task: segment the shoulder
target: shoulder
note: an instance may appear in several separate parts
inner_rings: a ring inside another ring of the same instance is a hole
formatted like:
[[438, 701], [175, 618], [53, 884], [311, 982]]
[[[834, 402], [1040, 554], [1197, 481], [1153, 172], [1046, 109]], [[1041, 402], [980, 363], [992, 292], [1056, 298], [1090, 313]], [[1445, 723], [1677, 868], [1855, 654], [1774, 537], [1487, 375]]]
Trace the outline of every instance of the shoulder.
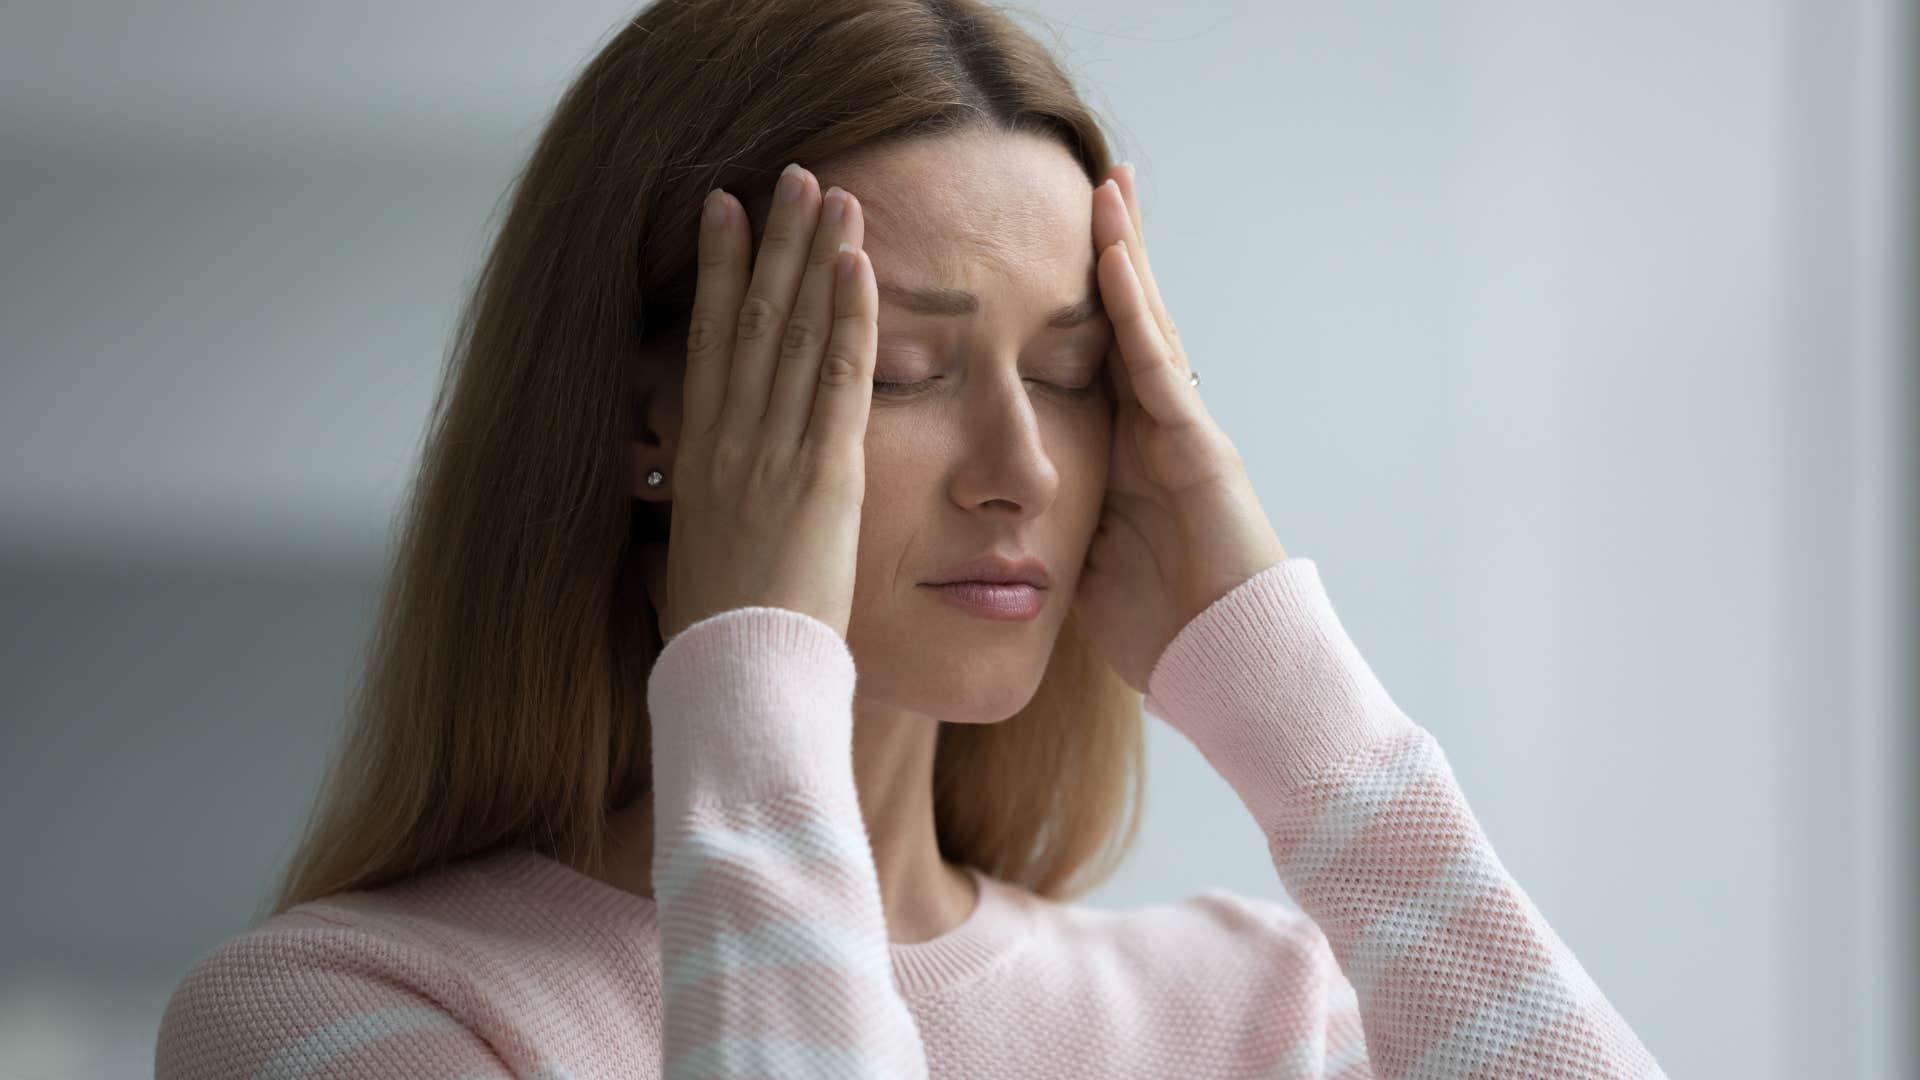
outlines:
[[1284, 901], [1242, 893], [1219, 887], [1207, 887], [1174, 902], [1172, 906], [1205, 923], [1235, 942], [1245, 944], [1250, 942], [1294, 948], [1325, 942], [1325, 938], [1319, 927], [1300, 909]]
[[1358, 997], [1321, 926], [1294, 904], [1215, 887], [1202, 890], [1178, 902], [1214, 926], [1230, 951], [1226, 963], [1251, 985], [1305, 1004], [1312, 1024], [1357, 1022]]
[[215, 1077], [294, 1072], [325, 1062], [342, 1076], [391, 1074], [505, 1076], [495, 1043], [512, 1038], [500, 1011], [484, 991], [483, 967], [473, 961], [488, 950], [483, 930], [458, 902], [465, 876], [439, 871], [386, 888], [340, 895], [297, 905], [219, 943], [193, 960], [169, 997], [160, 1025], [155, 1058], [156, 1077]]
[[194, 961], [174, 989], [164, 1009], [156, 1046], [155, 1072], [157, 1078], [278, 1075], [295, 1067], [338, 1062], [341, 1075], [355, 1075], [356, 1061], [374, 1075], [371, 1066], [433, 1061], [480, 1076], [500, 1075], [500, 1061], [479, 1030], [479, 995], [454, 966], [387, 928], [341, 921], [333, 908], [313, 907], [285, 912], [219, 943]]

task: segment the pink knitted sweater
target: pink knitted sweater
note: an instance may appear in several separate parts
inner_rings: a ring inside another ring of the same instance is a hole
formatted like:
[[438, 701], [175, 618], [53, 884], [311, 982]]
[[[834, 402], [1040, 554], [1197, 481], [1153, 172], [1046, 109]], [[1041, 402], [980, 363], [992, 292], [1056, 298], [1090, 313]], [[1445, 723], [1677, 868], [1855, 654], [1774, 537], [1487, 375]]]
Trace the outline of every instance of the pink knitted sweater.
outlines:
[[1339, 624], [1312, 560], [1294, 557], [1249, 579], [1185, 625], [1154, 666], [1146, 706], [1195, 742], [1265, 832], [1279, 881], [1304, 911], [1211, 887], [1174, 902], [1113, 911], [1056, 902], [974, 871], [979, 899], [965, 922], [929, 942], [890, 944], [850, 760], [855, 661], [839, 634], [815, 618], [772, 606], [731, 609], [691, 625], [665, 646], [649, 679], [656, 809], [655, 900], [624, 892], [526, 849], [484, 852], [388, 886], [305, 903], [233, 936], [197, 959], [172, 994], [158, 1032], [157, 1078], [623, 1078], [634, 1077], [1087, 1078], [1662, 1077], [1656, 1062], [1495, 856], [1435, 740], [1398, 709]]

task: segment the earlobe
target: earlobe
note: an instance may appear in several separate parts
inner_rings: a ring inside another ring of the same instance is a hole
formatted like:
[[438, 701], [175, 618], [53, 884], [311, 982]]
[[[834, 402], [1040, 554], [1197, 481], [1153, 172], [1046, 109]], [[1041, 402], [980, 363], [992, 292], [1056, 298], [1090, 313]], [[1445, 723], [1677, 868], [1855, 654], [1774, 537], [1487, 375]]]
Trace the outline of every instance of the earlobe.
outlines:
[[662, 446], [634, 442], [630, 444], [631, 488], [633, 498], [656, 502], [671, 501], [669, 453]]

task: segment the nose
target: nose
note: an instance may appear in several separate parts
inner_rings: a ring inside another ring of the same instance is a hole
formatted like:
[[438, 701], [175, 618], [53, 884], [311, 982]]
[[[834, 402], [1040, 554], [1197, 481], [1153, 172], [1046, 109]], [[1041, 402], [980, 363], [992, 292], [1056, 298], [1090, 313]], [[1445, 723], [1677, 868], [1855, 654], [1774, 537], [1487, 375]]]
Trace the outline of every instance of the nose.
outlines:
[[953, 499], [965, 510], [989, 507], [1024, 516], [1035, 516], [1051, 505], [1059, 490], [1060, 476], [1046, 442], [1048, 433], [1035, 409], [1028, 389], [1017, 373], [1010, 371], [970, 382], [962, 409], [962, 430], [954, 443], [962, 459], [953, 472]]

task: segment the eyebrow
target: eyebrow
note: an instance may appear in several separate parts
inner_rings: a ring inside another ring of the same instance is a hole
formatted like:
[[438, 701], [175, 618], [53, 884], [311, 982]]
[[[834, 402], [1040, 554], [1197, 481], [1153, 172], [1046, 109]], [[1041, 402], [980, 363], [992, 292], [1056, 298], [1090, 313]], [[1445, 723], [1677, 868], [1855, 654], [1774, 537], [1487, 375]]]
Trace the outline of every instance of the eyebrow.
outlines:
[[[932, 315], [954, 315], [973, 314], [979, 310], [979, 298], [969, 291], [950, 288], [909, 288], [881, 282], [877, 285], [880, 302], [891, 304], [916, 313]], [[1049, 329], [1064, 330], [1074, 328], [1103, 313], [1103, 305], [1095, 293], [1077, 302], [1068, 304], [1047, 313], [1045, 324]]]

